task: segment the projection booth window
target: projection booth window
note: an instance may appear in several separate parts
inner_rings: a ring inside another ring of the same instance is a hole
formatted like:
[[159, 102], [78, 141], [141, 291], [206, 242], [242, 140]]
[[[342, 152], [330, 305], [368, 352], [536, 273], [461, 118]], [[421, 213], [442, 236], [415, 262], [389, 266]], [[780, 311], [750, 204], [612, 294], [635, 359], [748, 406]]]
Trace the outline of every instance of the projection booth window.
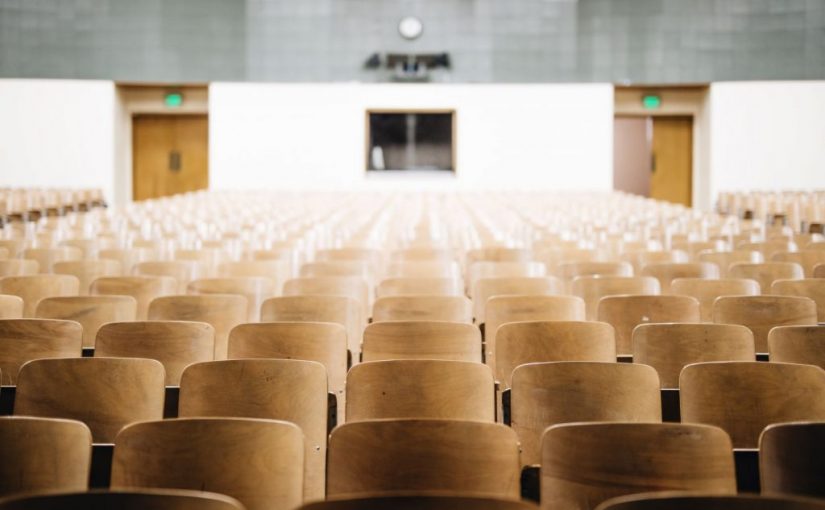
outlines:
[[408, 170], [455, 171], [455, 155], [454, 138], [455, 120], [453, 111], [368, 111], [367, 116], [368, 128], [367, 171]]

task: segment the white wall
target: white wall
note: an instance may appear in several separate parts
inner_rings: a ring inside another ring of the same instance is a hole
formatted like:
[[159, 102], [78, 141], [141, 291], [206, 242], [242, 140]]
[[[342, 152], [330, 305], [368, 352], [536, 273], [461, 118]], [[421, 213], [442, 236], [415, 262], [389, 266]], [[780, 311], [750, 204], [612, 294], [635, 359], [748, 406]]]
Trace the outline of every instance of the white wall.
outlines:
[[103, 81], [48, 80], [26, 80], [0, 79], [0, 186], [14, 186], [65, 187], [72, 188], [101, 187], [107, 200], [112, 200], [114, 187], [114, 138], [115, 90], [113, 82]]
[[612, 189], [612, 144], [613, 94], [611, 84], [527, 85], [297, 84], [215, 83], [210, 86], [210, 186], [215, 189], [276, 187], [289, 188], [328, 188], [336, 186], [375, 186], [378, 181], [394, 187], [409, 180], [381, 175], [365, 175], [365, 110], [375, 108], [456, 109], [456, 178], [426, 183], [427, 179], [414, 181], [423, 186], [488, 188], [493, 187], [578, 189]]
[[711, 191], [714, 201], [718, 191], [766, 189], [825, 189], [825, 81], [813, 82], [737, 82], [712, 84], [710, 96], [711, 169]]

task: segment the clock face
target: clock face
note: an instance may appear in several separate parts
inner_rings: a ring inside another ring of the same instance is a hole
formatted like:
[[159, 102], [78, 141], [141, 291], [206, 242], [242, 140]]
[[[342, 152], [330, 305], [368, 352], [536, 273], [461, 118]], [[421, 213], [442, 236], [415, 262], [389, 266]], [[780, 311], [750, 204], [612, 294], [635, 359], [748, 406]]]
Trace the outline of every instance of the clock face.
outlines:
[[404, 18], [399, 22], [398, 29], [401, 36], [410, 40], [418, 38], [423, 33], [423, 24], [417, 17], [409, 16]]

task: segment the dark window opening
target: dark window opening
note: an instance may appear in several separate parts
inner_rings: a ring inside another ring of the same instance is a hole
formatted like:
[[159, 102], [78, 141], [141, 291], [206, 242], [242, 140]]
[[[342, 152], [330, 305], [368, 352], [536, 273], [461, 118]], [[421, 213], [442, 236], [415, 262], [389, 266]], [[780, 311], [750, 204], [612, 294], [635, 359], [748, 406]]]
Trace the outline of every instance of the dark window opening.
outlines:
[[368, 117], [368, 130], [369, 138], [367, 152], [367, 170], [373, 171], [394, 170], [421, 170], [454, 171], [454, 114], [450, 112], [438, 113], [404, 112], [381, 113], [369, 112]]

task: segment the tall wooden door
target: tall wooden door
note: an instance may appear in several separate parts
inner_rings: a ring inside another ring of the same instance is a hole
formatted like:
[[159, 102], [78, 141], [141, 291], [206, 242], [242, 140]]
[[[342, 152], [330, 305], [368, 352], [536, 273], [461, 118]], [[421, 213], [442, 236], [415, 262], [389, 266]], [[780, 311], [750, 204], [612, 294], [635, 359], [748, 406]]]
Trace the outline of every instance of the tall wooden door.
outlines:
[[204, 115], [135, 115], [133, 119], [133, 200], [141, 200], [160, 197], [208, 188], [208, 117]]
[[682, 204], [689, 206], [692, 202], [692, 117], [653, 117], [652, 156], [652, 163], [650, 185], [650, 197], [656, 199]]

